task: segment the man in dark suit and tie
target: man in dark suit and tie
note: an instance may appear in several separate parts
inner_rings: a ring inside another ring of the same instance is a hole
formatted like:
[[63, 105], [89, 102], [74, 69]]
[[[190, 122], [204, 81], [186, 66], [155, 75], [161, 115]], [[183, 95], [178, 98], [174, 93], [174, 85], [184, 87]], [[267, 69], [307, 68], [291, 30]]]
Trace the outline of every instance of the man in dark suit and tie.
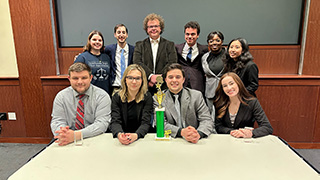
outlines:
[[[181, 64], [175, 63], [167, 67], [164, 73], [165, 77], [165, 81], [167, 85], [168, 89], [164, 91], [165, 95], [164, 101], [162, 102], [162, 106], [165, 107], [164, 119], [165, 121], [164, 125], [166, 130], [171, 130], [171, 137], [182, 137], [188, 141], [192, 143], [197, 143], [199, 139], [209, 136], [211, 133], [215, 133], [213, 120], [214, 114], [210, 115], [209, 110], [205, 103], [202, 93], [196, 90], [191, 89], [183, 86], [185, 79], [185, 74]], [[158, 107], [158, 103], [154, 99], [154, 107]]]
[[133, 63], [141, 65], [144, 69], [148, 78], [148, 82], [149, 90], [152, 94], [156, 92], [156, 88], [155, 85], [156, 81], [156, 77], [162, 75], [166, 67], [171, 64], [177, 62], [177, 56], [173, 42], [169, 41], [159, 35], [162, 34], [164, 27], [164, 22], [163, 18], [159, 15], [153, 13], [146, 16], [143, 23], [144, 25], [144, 29], [149, 37], [143, 40], [136, 43], [135, 48], [133, 59]]
[[182, 65], [186, 75], [186, 80], [185, 78], [184, 86], [187, 87], [201, 91], [204, 95], [204, 91], [205, 89], [204, 87], [205, 83], [204, 72], [203, 72], [201, 59], [204, 53], [205, 54], [208, 50], [207, 45], [202, 45], [198, 43], [197, 42], [200, 32], [200, 25], [195, 21], [190, 21], [184, 26], [185, 40], [186, 42], [176, 45], [176, 49], [178, 57], [178, 63]]
[[126, 40], [128, 37], [128, 31], [127, 27], [123, 24], [117, 24], [114, 28], [114, 36], [117, 40], [117, 44], [111, 44], [107, 46], [106, 45], [105, 51], [109, 56], [111, 60], [111, 65], [112, 69], [111, 73], [112, 87], [113, 87], [112, 94], [120, 88], [121, 84], [122, 75], [124, 71], [127, 67], [128, 66], [133, 63], [133, 58], [134, 46], [131, 45], [126, 42]]

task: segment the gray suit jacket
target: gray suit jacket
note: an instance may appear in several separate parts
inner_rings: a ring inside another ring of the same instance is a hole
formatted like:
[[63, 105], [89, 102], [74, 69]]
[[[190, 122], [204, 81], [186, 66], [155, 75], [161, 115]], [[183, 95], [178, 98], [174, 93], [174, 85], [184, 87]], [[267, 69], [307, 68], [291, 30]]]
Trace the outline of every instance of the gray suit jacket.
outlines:
[[177, 56], [174, 44], [173, 42], [169, 41], [164, 38], [160, 37], [159, 47], [158, 48], [156, 60], [155, 73], [153, 70], [154, 65], [153, 64], [153, 57], [150, 40], [149, 37], [141, 41], [136, 42], [136, 44], [133, 57], [133, 63], [141, 65], [144, 69], [148, 78], [149, 77], [151, 73], [156, 74], [163, 74], [164, 71], [166, 67], [173, 63], [177, 63]]
[[[212, 133], [215, 132], [214, 127], [214, 122], [212, 118], [206, 105], [201, 92], [199, 91], [188, 88], [183, 88], [181, 96], [181, 119], [184, 127], [192, 126], [199, 131], [203, 132], [204, 134], [208, 136]], [[171, 95], [169, 90], [164, 90], [165, 98], [162, 104], [163, 107], [165, 107], [165, 114], [164, 120], [165, 130], [172, 130], [171, 136], [176, 138], [179, 128], [177, 125], [178, 116], [174, 106], [174, 101]], [[154, 100], [154, 107], [158, 107], [158, 103]]]

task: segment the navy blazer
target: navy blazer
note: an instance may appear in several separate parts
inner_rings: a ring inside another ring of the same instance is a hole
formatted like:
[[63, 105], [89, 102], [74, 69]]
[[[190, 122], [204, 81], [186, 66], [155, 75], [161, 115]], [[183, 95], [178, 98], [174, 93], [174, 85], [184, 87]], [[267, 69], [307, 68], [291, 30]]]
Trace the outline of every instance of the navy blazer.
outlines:
[[[117, 70], [115, 59], [116, 54], [117, 44], [111, 44], [105, 47], [105, 53], [110, 57], [111, 61], [111, 82], [113, 85], [116, 75], [116, 68]], [[128, 44], [129, 49], [128, 60], [128, 66], [133, 63], [133, 56], [134, 50], [134, 46]]]

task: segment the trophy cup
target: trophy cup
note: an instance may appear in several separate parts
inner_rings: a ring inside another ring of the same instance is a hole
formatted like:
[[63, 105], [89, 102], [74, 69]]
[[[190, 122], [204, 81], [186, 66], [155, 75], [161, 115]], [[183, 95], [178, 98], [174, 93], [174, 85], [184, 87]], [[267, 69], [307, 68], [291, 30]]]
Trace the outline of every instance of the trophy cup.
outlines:
[[161, 90], [161, 85], [163, 84], [163, 80], [162, 76], [158, 76], [156, 79], [156, 83], [157, 93], [154, 94], [155, 98], [159, 105], [155, 108], [156, 114], [156, 140], [170, 140], [170, 136], [168, 136], [169, 131], [167, 132], [164, 131], [164, 113], [165, 109], [166, 108], [162, 107], [162, 103], [165, 97], [165, 95]]

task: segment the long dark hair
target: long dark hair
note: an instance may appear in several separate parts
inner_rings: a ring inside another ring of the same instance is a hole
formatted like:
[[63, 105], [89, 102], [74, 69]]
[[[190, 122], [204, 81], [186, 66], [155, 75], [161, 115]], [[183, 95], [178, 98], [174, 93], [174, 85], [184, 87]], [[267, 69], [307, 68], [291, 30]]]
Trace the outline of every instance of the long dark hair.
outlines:
[[254, 98], [247, 90], [244, 85], [239, 76], [236, 74], [232, 72], [228, 72], [223, 75], [220, 80], [217, 88], [215, 94], [214, 101], [213, 99], [214, 106], [216, 110], [216, 116], [219, 118], [223, 117], [225, 115], [227, 107], [229, 106], [230, 102], [229, 96], [226, 95], [223, 89], [222, 84], [222, 80], [227, 77], [229, 76], [232, 77], [236, 84], [238, 85], [239, 91], [237, 96], [238, 96], [241, 103], [247, 105], [247, 103], [243, 100], [250, 100]]
[[[243, 38], [238, 38], [231, 40], [229, 44], [228, 43], [227, 52], [225, 58], [221, 60], [224, 62], [224, 73], [229, 72], [233, 72], [237, 73], [242, 69], [245, 67], [246, 63], [253, 60], [253, 57], [249, 51], [249, 47], [247, 41]], [[229, 53], [229, 49], [232, 42], [234, 42], [235, 41], [239, 41], [241, 44], [242, 48], [242, 52], [240, 56], [238, 57], [237, 61], [230, 57]]]
[[102, 41], [102, 46], [100, 50], [101, 53], [105, 52], [104, 51], [105, 46], [104, 45], [104, 38], [101, 32], [96, 30], [93, 30], [89, 35], [87, 40], [87, 44], [83, 47], [83, 51], [87, 51], [90, 52], [91, 48], [92, 48], [90, 42], [90, 41], [94, 34], [95, 35], [99, 35], [101, 37], [103, 42]]

